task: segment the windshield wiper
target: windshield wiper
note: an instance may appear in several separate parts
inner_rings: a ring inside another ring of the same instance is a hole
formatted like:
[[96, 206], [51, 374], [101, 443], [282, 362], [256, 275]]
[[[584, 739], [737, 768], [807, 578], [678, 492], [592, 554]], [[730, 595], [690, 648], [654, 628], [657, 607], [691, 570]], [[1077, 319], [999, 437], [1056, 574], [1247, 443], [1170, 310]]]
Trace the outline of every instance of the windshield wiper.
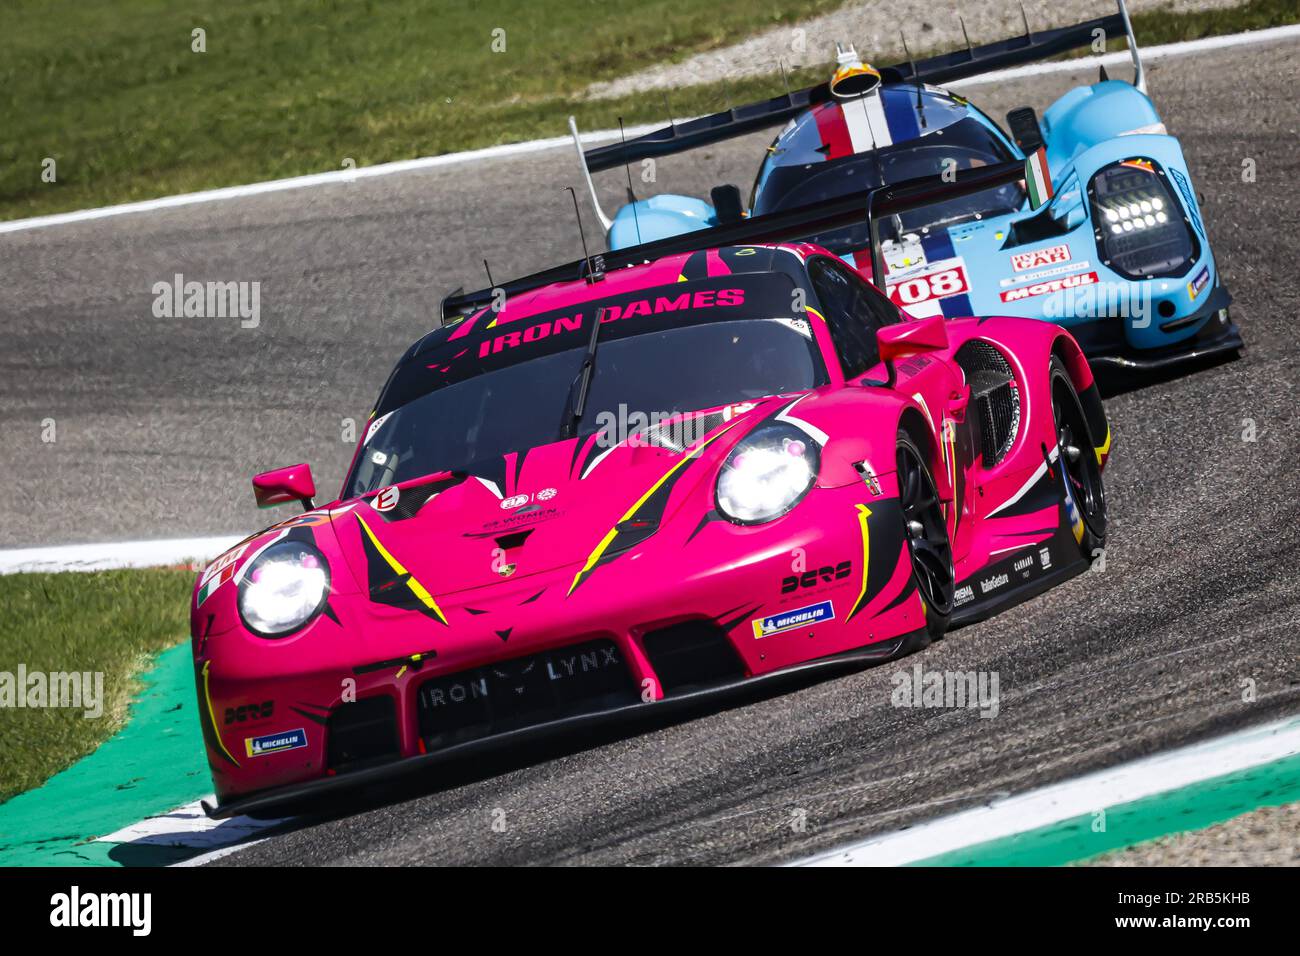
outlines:
[[599, 334], [606, 308], [602, 307], [597, 310], [583, 362], [569, 389], [566, 407], [571, 410], [568, 419], [562, 427], [560, 437], [563, 440], [574, 436], [580, 421], [584, 413], [591, 380], [594, 373]]

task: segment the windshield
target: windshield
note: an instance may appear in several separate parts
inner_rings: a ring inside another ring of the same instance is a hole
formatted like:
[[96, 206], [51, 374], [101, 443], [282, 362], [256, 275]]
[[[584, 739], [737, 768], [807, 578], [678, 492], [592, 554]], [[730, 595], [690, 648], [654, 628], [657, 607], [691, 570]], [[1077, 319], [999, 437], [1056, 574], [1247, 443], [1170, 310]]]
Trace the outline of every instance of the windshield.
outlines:
[[[521, 347], [496, 347], [507, 333], [494, 329], [452, 346], [466, 356], [487, 355], [452, 373], [421, 353], [397, 371], [385, 394], [405, 397], [415, 390], [409, 378], [443, 378], [425, 382], [422, 393], [385, 412], [384, 403], [346, 486], [345, 498], [436, 472], [467, 470], [473, 463], [559, 440], [569, 409], [572, 385], [584, 358], [590, 328], [574, 322], [552, 335], [526, 342], [531, 330], [553, 326], [579, 310], [588, 322], [602, 306], [607, 308], [586, 406], [577, 434], [590, 435], [609, 422], [648, 421], [780, 393], [806, 390], [826, 382], [825, 369], [807, 317], [792, 316], [793, 281], [781, 275], [746, 275], [714, 278], [638, 291], [634, 299], [650, 303], [648, 316], [625, 296], [587, 303], [564, 310], [568, 316], [551, 313], [512, 321]], [[653, 312], [655, 305], [686, 301], [690, 307]]]
[[[770, 170], [755, 200], [754, 215], [795, 208], [882, 185], [890, 185], [914, 178], [939, 175], [949, 169], [963, 170], [1007, 162], [1014, 158], [1005, 145], [974, 117], [968, 117], [914, 141], [829, 161], [784, 166]], [[1006, 214], [1021, 209], [1026, 195], [1019, 185], [1015, 183], [919, 208], [879, 223], [881, 240], [896, 239], [903, 233], [951, 225], [976, 218]], [[812, 241], [839, 255], [871, 247], [869, 228], [864, 222], [808, 238]]]

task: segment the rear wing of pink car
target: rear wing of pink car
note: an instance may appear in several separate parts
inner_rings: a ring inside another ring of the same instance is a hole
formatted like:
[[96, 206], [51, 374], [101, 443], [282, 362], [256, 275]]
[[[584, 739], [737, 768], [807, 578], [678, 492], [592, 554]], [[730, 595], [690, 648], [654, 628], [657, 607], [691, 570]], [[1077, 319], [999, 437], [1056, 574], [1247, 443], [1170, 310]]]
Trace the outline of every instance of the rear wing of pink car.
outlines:
[[799, 241], [824, 232], [867, 221], [871, 227], [873, 272], [877, 286], [883, 286], [884, 267], [881, 260], [878, 227], [883, 218], [939, 202], [950, 200], [1025, 179], [1026, 163], [1015, 161], [1002, 164], [956, 171], [948, 180], [942, 176], [924, 177], [860, 191], [789, 210], [779, 211], [585, 258], [470, 293], [457, 289], [442, 301], [443, 324], [472, 314], [489, 306], [503, 294], [507, 298], [553, 283], [578, 280], [591, 275], [652, 261], [669, 255], [734, 245]]

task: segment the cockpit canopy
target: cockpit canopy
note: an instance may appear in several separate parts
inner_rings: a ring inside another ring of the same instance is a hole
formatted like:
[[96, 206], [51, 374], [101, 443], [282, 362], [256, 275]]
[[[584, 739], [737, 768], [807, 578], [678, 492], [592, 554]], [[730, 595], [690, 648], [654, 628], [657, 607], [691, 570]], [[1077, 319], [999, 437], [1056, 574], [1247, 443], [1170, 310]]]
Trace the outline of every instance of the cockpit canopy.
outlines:
[[[916, 87], [887, 86], [864, 98], [823, 103], [792, 120], [773, 142], [758, 174], [750, 201], [752, 216], [790, 209], [881, 185], [889, 185], [913, 178], [1007, 162], [1021, 157], [997, 126], [967, 102], [942, 91], [925, 87], [918, 98]], [[1010, 185], [913, 211], [881, 231], [885, 239], [899, 232], [951, 224], [984, 215], [1000, 215], [1020, 209], [1025, 197], [1019, 185]], [[870, 245], [866, 222], [812, 239], [841, 255]]]

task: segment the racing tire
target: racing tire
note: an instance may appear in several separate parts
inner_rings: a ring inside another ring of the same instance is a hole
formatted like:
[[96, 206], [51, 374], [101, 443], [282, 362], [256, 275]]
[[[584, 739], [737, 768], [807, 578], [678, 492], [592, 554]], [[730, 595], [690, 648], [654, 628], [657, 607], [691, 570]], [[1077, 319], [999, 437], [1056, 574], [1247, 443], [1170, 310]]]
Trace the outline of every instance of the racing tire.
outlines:
[[1074, 385], [1061, 360], [1054, 356], [1051, 361], [1049, 372], [1053, 417], [1063, 490], [1067, 503], [1067, 513], [1074, 507], [1082, 521], [1082, 535], [1079, 545], [1084, 557], [1091, 563], [1106, 542], [1107, 514], [1105, 491], [1100, 464], [1095, 451], [1097, 443], [1090, 431]]
[[955, 575], [950, 537], [935, 483], [925, 457], [908, 433], [900, 430], [897, 439], [896, 458], [900, 508], [903, 513], [905, 538], [912, 564], [912, 579], [922, 599], [926, 623], [920, 642], [908, 641], [902, 649], [904, 653], [919, 649], [942, 638], [948, 627], [953, 608], [955, 585]]

